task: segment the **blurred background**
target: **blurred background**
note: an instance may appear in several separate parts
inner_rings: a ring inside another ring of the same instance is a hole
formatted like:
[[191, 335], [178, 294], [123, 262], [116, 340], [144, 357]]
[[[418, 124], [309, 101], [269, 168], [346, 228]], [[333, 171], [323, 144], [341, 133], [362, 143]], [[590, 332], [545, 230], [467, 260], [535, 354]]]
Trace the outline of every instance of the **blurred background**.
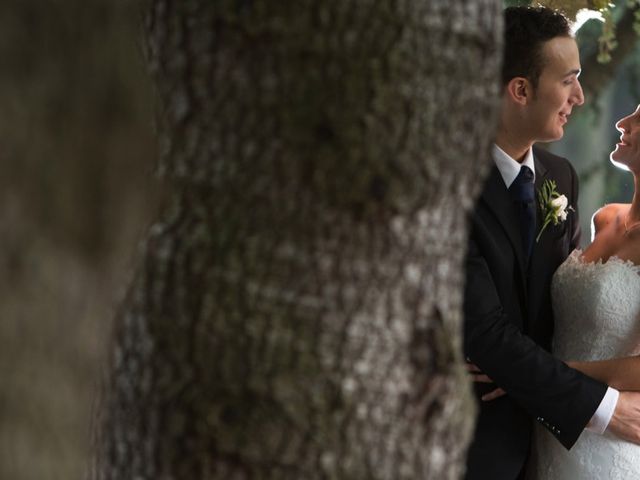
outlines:
[[[156, 152], [153, 121], [153, 91], [144, 66], [139, 27], [141, 1], [127, 0], [2, 0], [0, 10], [0, 478], [13, 480], [80, 479], [87, 463], [91, 414], [115, 309], [126, 288], [139, 243], [157, 208], [160, 187], [153, 172]], [[608, 154], [618, 137], [613, 121], [634, 110], [640, 98], [640, 53], [634, 36], [632, 52], [612, 68], [605, 86], [574, 114], [563, 139], [549, 148], [570, 158], [580, 173], [582, 183], [581, 212], [587, 240], [590, 214], [606, 202], [629, 201], [632, 189], [630, 174], [617, 170], [608, 161]], [[593, 20], [578, 33], [583, 59], [596, 49], [601, 25]]]
[[86, 464], [91, 413], [115, 307], [126, 287], [136, 249], [157, 205], [158, 183], [153, 174], [155, 154], [152, 91], [144, 66], [139, 27], [141, 2], [122, 0], [3, 0], [0, 4], [0, 478], [9, 480], [38, 479], [80, 479]]

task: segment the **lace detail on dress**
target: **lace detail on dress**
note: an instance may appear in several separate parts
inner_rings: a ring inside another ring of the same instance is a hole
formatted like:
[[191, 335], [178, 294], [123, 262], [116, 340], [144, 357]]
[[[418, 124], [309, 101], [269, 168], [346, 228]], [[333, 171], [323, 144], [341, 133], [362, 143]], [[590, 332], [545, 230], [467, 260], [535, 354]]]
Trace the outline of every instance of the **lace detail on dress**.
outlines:
[[568, 258], [558, 269], [554, 275], [551, 288], [555, 323], [553, 346], [553, 354], [564, 360], [595, 360], [640, 353], [640, 266], [635, 265], [630, 261], [612, 257], [606, 262], [587, 263], [583, 261], [581, 250], [574, 250]]
[[[555, 322], [553, 349], [555, 355], [564, 360], [596, 360], [640, 353], [640, 266], [614, 256], [605, 262], [586, 263], [582, 258], [582, 251], [574, 250], [564, 263], [557, 269], [552, 282], [552, 297]], [[640, 478], [640, 447], [607, 434], [600, 435], [584, 431], [571, 451], [566, 451], [552, 435], [540, 426], [536, 426], [532, 467], [529, 478], [551, 480], [608, 479], [630, 479]]]

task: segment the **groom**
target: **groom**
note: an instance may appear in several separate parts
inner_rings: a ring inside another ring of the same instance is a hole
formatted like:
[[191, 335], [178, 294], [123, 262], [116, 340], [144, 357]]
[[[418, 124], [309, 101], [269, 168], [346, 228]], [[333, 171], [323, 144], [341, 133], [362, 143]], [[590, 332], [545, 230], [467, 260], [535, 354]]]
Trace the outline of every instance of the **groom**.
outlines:
[[[532, 146], [535, 142], [559, 140], [572, 109], [585, 101], [579, 80], [580, 64], [577, 46], [565, 17], [548, 8], [514, 7], [505, 10], [505, 55], [503, 67], [503, 103], [493, 153], [495, 163], [472, 217], [466, 271], [465, 314], [465, 355], [508, 394], [493, 401], [480, 401], [475, 437], [468, 454], [466, 479], [521, 479], [529, 452], [533, 418], [543, 425], [569, 450], [585, 428], [601, 433], [605, 430], [640, 444], [640, 394], [617, 391], [569, 367], [549, 354], [553, 325], [550, 297], [550, 284], [553, 273], [579, 243], [580, 232], [577, 211], [570, 211], [566, 219], [543, 227], [543, 217], [536, 194], [547, 181], [555, 181], [557, 193], [566, 195], [570, 206], [577, 208], [578, 185], [576, 173], [568, 161]], [[476, 384], [478, 398], [494, 389], [496, 385]]]

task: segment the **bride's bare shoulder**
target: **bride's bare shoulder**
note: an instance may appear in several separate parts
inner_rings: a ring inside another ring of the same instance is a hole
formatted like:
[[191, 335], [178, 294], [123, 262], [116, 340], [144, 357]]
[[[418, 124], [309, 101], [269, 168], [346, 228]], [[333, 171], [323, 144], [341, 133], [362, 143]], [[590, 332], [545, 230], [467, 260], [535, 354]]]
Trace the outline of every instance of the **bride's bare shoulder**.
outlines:
[[604, 229], [612, 223], [617, 223], [629, 207], [629, 204], [613, 203], [604, 206], [598, 210], [593, 214], [591, 222], [592, 236], [592, 241], [596, 234]]
[[604, 206], [595, 212], [592, 218], [592, 222], [596, 229], [599, 229], [604, 227], [613, 221], [615, 221], [629, 208], [629, 204], [612, 203]]

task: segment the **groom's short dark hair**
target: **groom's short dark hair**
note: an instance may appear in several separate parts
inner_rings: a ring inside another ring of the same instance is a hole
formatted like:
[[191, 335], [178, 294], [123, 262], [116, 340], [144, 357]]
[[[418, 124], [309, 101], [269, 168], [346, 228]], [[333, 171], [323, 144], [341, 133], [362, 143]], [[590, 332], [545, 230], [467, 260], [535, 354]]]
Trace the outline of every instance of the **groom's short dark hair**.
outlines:
[[535, 88], [544, 66], [544, 59], [542, 53], [542, 48], [545, 42], [557, 37], [571, 37], [571, 31], [568, 19], [561, 13], [547, 7], [518, 6], [505, 8], [505, 40], [502, 76], [503, 85], [506, 85], [513, 77], [524, 77], [530, 80]]

